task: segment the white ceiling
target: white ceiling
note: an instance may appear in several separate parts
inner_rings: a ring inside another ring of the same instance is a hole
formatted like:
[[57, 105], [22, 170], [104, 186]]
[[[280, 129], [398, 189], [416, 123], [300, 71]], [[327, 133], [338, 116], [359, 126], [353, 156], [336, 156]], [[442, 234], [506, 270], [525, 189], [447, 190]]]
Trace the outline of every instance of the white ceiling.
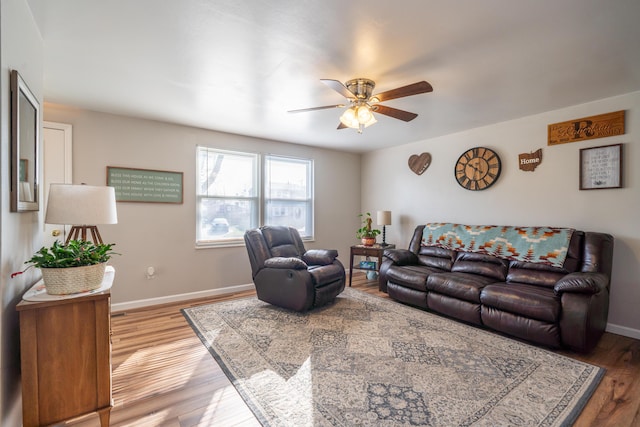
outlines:
[[[258, 137], [357, 152], [402, 144], [634, 91], [640, 90], [640, 0], [317, 0], [55, 0], [28, 0], [44, 38], [44, 101]], [[345, 99], [321, 83], [319, 79], [347, 80], [361, 76], [376, 81], [376, 93], [423, 80], [430, 82], [435, 92], [385, 102], [389, 106], [420, 114], [409, 123], [378, 115], [378, 122], [359, 135], [352, 129], [336, 130], [341, 110], [333, 109], [290, 115], [287, 110], [341, 103]]]

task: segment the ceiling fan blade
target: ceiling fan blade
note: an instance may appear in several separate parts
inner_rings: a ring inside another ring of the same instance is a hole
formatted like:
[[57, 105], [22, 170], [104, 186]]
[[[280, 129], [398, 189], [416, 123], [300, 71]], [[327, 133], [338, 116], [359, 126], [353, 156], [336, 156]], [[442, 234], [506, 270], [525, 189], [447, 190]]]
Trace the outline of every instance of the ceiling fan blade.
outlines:
[[381, 105], [372, 105], [372, 111], [397, 119], [402, 120], [408, 122], [416, 118], [419, 114], [412, 113], [410, 112]]
[[376, 94], [371, 97], [371, 102], [381, 102], [393, 99], [410, 96], [423, 93], [432, 92], [433, 90], [432, 86], [426, 81], [422, 81], [416, 83], [394, 89]]
[[340, 122], [337, 128], [338, 130], [347, 128], [346, 124], [345, 126], [342, 122]]
[[350, 91], [347, 88], [344, 84], [339, 81], [330, 79], [321, 79], [322, 82], [329, 87], [342, 95], [348, 99], [356, 99], [356, 96]]
[[302, 109], [290, 110], [287, 112], [292, 113], [306, 112], [313, 111], [327, 109], [338, 108], [342, 108], [346, 106], [343, 104], [336, 104], [338, 105], [334, 105], [315, 107], [308, 108]]

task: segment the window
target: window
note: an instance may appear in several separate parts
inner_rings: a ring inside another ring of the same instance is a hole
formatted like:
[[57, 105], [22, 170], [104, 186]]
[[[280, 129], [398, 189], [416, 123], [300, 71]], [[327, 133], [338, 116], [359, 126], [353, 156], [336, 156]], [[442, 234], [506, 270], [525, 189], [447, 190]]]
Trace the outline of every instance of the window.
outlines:
[[[270, 155], [262, 156], [252, 153], [226, 151], [202, 147], [197, 147], [197, 229], [196, 233], [197, 245], [213, 245], [241, 243], [246, 230], [265, 224], [291, 226], [298, 229], [303, 239], [311, 239], [313, 235], [313, 160], [299, 159]], [[265, 171], [262, 176], [260, 170]]]
[[198, 147], [197, 164], [198, 171], [197, 194], [197, 243], [218, 242], [228, 242], [243, 238], [245, 230], [255, 227], [258, 223], [259, 213], [258, 158], [256, 154], [229, 152]]
[[313, 237], [312, 216], [313, 209], [312, 180], [312, 160], [296, 159], [269, 155], [265, 156], [264, 179], [265, 194], [264, 201], [264, 224], [273, 225], [282, 225], [291, 226], [297, 229], [303, 239], [309, 239]]

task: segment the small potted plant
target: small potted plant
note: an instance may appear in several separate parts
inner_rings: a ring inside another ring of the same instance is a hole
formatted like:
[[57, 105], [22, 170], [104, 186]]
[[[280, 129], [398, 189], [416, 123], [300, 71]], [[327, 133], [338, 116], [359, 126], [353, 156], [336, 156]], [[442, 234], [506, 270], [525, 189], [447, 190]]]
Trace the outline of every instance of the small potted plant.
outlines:
[[88, 241], [80, 240], [70, 240], [65, 246], [57, 241], [49, 248], [43, 247], [32, 256], [25, 264], [30, 264], [26, 269], [18, 273], [14, 273], [12, 277], [23, 272], [32, 267], [40, 268], [47, 293], [55, 295], [62, 295], [88, 291], [99, 288], [102, 282], [107, 262], [113, 254], [117, 254], [111, 250], [115, 244], [94, 244]]
[[362, 220], [362, 227], [357, 230], [356, 235], [357, 238], [361, 239], [362, 244], [366, 246], [373, 246], [376, 241], [376, 236], [382, 232], [378, 229], [372, 229], [372, 220], [371, 215], [368, 211], [364, 214], [360, 214], [359, 216]]

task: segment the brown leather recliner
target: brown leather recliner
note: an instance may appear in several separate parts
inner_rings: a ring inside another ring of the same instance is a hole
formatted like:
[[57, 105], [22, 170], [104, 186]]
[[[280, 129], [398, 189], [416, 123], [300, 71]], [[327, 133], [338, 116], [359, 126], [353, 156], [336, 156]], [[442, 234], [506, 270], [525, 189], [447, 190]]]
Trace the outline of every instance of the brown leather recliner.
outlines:
[[345, 289], [345, 269], [337, 257], [339, 253], [335, 250], [315, 249], [307, 251], [298, 232], [295, 228], [283, 226], [264, 226], [246, 231], [244, 238], [252, 270], [252, 276], [256, 289], [258, 299], [277, 306], [297, 311], [305, 311], [332, 301]]

